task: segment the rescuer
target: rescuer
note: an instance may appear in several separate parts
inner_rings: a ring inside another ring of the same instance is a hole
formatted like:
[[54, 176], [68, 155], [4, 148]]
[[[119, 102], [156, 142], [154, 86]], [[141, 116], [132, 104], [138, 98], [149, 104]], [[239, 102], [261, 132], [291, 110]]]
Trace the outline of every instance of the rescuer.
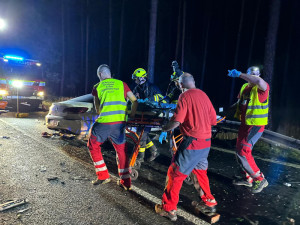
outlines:
[[208, 163], [207, 158], [210, 150], [211, 142], [211, 126], [216, 125], [216, 113], [210, 100], [204, 92], [196, 88], [194, 79], [192, 75], [188, 73], [184, 73], [179, 80], [180, 86], [186, 91], [180, 95], [176, 109], [173, 116], [168, 124], [162, 128], [163, 131], [160, 137], [162, 139], [166, 139], [167, 135], [166, 131], [169, 131], [179, 126], [181, 132], [183, 136], [183, 140], [179, 146], [174, 156], [167, 173], [167, 183], [162, 198], [162, 204], [158, 204], [154, 207], [157, 213], [168, 218], [175, 222], [177, 218], [176, 212], [179, 199], [179, 193], [183, 182], [187, 177], [191, 173], [195, 174], [203, 192], [201, 197], [202, 201], [197, 206], [205, 211], [215, 212], [217, 203], [213, 195], [211, 194], [207, 172]]
[[183, 73], [183, 71], [181, 71], [177, 62], [178, 61], [173, 61], [172, 63], [173, 73], [170, 78], [171, 82], [170, 82], [165, 96], [164, 99], [167, 103], [176, 104], [178, 104], [177, 103], [179, 96], [182, 92], [180, 88], [179, 82], [179, 78]]
[[136, 98], [127, 85], [127, 84], [119, 80], [111, 78], [110, 68], [104, 64], [98, 67], [97, 74], [100, 82], [95, 85], [92, 92], [94, 99], [95, 107], [99, 117], [93, 125], [88, 143], [88, 149], [89, 147], [91, 157], [94, 163], [97, 179], [91, 182], [95, 185], [107, 183], [111, 181], [108, 171], [101, 152], [101, 144], [108, 139], [110, 140], [117, 154], [118, 171], [120, 178], [118, 184], [126, 190], [130, 190], [131, 186], [130, 170], [128, 157], [126, 153], [127, 149], [125, 137], [125, 132], [126, 112], [127, 108], [126, 99], [129, 99], [132, 103], [132, 108], [130, 117], [134, 118], [137, 105], [137, 100]]
[[[133, 91], [134, 95], [143, 102], [144, 101], [153, 101], [158, 102], [163, 99], [163, 97], [159, 88], [155, 85], [149, 82], [147, 78], [147, 72], [142, 68], [137, 68], [132, 75], [132, 78], [135, 82], [137, 84]], [[145, 151], [149, 152], [150, 156], [146, 158], [148, 162], [149, 161], [153, 161], [159, 154], [156, 147], [152, 141], [149, 136], [149, 132], [151, 131], [151, 128], [147, 127], [145, 127], [143, 136], [142, 137], [140, 144], [141, 145], [137, 159], [138, 161], [143, 162], [145, 157]], [[140, 133], [142, 129], [138, 128], [138, 133]]]
[[260, 71], [258, 67], [253, 66], [248, 69], [246, 74], [236, 70], [228, 70], [228, 76], [233, 78], [238, 77], [248, 82], [244, 84], [239, 92], [235, 117], [241, 121], [236, 144], [236, 153], [238, 161], [242, 168], [245, 174], [245, 178], [238, 180], [234, 180], [233, 184], [238, 185], [242, 185], [252, 187], [252, 193], [256, 193], [260, 192], [269, 185], [263, 174], [256, 164], [252, 154], [253, 145], [258, 141], [262, 134], [266, 125], [268, 124], [269, 98], [269, 92], [270, 88], [267, 82], [264, 81], [260, 76]]

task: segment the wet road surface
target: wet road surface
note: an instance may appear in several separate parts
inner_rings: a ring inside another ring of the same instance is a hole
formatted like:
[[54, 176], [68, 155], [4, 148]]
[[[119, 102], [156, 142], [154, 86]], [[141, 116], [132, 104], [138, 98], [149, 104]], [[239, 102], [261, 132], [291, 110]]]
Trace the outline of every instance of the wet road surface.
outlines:
[[[0, 139], [0, 156], [0, 201], [16, 198], [29, 198], [29, 204], [9, 211], [0, 213], [0, 224], [12, 224], [12, 220], [15, 224], [42, 224], [37, 221], [44, 221], [43, 224], [82, 224], [171, 224], [171, 222], [156, 215], [153, 209], [154, 203], [150, 201], [148, 197], [134, 192], [130, 194], [120, 190], [114, 182], [101, 187], [92, 187], [89, 182], [95, 177], [94, 172], [91, 168], [91, 162], [86, 147], [80, 142], [63, 140], [56, 138], [45, 139], [40, 136], [43, 131], [48, 131], [44, 124], [45, 113], [37, 113], [28, 118], [17, 119], [8, 114], [0, 117], [0, 136], [10, 136], [10, 139]], [[282, 224], [290, 218], [300, 221], [300, 166], [296, 164], [289, 164], [270, 162], [266, 159], [257, 159], [257, 163], [269, 182], [269, 186], [258, 194], [252, 194], [246, 187], [236, 187], [232, 185], [233, 176], [239, 172], [232, 149], [224, 142], [225, 150], [219, 146], [212, 149], [210, 153], [208, 175], [210, 180], [212, 192], [218, 202], [218, 212], [222, 215], [219, 224]], [[161, 197], [164, 187], [166, 173], [171, 159], [167, 144], [161, 145], [155, 142], [162, 154], [154, 162], [144, 163], [138, 171], [140, 176], [132, 184], [157, 199]], [[192, 214], [191, 201], [198, 200], [198, 195], [192, 185], [184, 184], [182, 189], [178, 207]], [[113, 174], [117, 175], [117, 170], [114, 151], [106, 144], [103, 152], [109, 171]], [[31, 208], [29, 212], [17, 219], [17, 211], [27, 207]], [[193, 224], [180, 216], [176, 224]], [[52, 176], [59, 178], [51, 182], [46, 179]], [[284, 181], [290, 183], [290, 187], [283, 185]], [[41, 172], [45, 166], [46, 171]]]

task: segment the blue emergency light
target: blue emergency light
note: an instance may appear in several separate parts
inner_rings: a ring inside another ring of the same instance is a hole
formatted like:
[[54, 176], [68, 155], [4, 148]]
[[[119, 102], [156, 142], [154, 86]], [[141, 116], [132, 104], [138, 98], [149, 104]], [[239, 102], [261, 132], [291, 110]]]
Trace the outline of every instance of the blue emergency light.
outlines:
[[17, 56], [11, 55], [6, 55], [2, 58], [9, 60], [21, 61], [25, 60], [23, 59], [25, 58]]

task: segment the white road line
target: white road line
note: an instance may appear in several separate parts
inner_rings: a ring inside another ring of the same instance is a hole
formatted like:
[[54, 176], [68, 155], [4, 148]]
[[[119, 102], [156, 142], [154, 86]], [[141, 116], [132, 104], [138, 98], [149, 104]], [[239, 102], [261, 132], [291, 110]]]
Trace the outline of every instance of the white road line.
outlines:
[[[256, 159], [258, 159], [264, 161], [273, 163], [282, 165], [295, 168], [298, 169], [300, 169], [300, 165], [295, 164], [291, 163], [284, 162], [276, 160], [262, 158], [258, 156], [253, 157]], [[232, 154], [236, 155], [235, 154], [235, 152], [233, 151], [228, 150], [221, 148], [213, 146], [212, 145], [211, 149], [227, 153]]]
[[[181, 209], [177, 209], [177, 215], [178, 215], [184, 218], [184, 219], [197, 225], [210, 225], [210, 224], [203, 220]], [[132, 186], [133, 191], [137, 193], [137, 194], [142, 196], [148, 200], [155, 204], [157, 204], [161, 203], [161, 199], [160, 199], [141, 189], [133, 185]], [[0, 119], [0, 121], [16, 130], [20, 132], [24, 135], [34, 140], [44, 146], [53, 150], [53, 146], [50, 145], [45, 143], [39, 139], [35, 137], [33, 137], [29, 135], [24, 131], [15, 126], [10, 124], [4, 120]], [[79, 162], [88, 168], [94, 170], [94, 169], [93, 165], [85, 162], [81, 160], [79, 160]], [[111, 174], [112, 179], [116, 180], [120, 179], [116, 176]], [[65, 153], [61, 151], [56, 150], [56, 151], [69, 157], [71, 157]]]

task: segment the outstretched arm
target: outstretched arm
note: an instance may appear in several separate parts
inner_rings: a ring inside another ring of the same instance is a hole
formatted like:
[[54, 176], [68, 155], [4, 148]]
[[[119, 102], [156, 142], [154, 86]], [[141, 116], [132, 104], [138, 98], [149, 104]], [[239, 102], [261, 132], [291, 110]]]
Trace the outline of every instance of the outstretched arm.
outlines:
[[258, 76], [246, 74], [236, 70], [237, 69], [232, 69], [234, 70], [228, 70], [228, 76], [235, 78], [235, 77], [239, 77], [245, 80], [250, 83], [257, 85], [260, 90], [265, 91], [267, 90], [267, 84], [263, 79]]
[[247, 81], [247, 82], [252, 83], [256, 85], [257, 85], [260, 90], [265, 91], [267, 88], [267, 84], [263, 79], [258, 76], [250, 75], [242, 73], [241, 73], [239, 77]]

